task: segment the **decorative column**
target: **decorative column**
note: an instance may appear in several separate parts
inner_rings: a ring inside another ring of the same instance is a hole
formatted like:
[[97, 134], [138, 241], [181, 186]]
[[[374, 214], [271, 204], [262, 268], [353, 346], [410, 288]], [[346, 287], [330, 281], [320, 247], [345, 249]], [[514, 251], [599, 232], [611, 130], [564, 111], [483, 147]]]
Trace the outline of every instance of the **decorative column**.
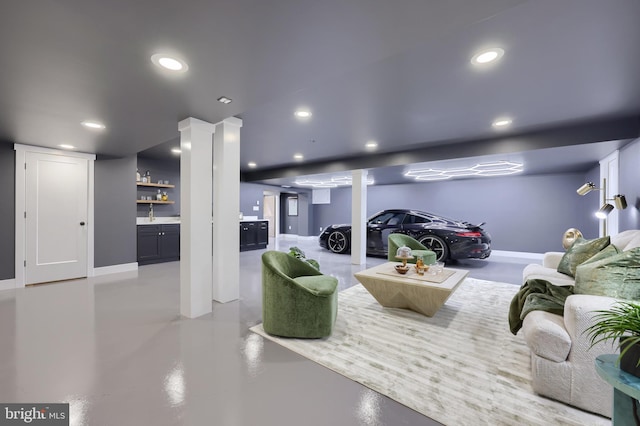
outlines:
[[212, 182], [212, 135], [215, 129], [213, 124], [193, 118], [187, 118], [179, 123], [181, 155], [180, 164], [181, 192], [180, 196], [181, 204], [180, 278], [180, 313], [191, 319], [212, 312], [212, 264], [211, 249], [212, 245], [211, 224]]
[[351, 263], [355, 265], [362, 265], [366, 264], [366, 231], [367, 219], [366, 215], [367, 209], [367, 170], [356, 170], [352, 172], [352, 212], [351, 249]]
[[239, 274], [240, 270], [239, 225], [240, 199], [240, 130], [243, 121], [232, 116], [215, 125], [215, 129], [213, 149], [213, 281], [212, 288], [213, 300], [225, 303], [239, 298]]

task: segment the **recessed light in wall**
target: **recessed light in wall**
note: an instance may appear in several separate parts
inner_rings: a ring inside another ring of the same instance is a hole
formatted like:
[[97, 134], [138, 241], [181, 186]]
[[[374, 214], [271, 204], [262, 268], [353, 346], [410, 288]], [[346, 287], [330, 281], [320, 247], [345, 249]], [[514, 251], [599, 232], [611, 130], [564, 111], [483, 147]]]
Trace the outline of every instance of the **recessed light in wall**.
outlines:
[[492, 125], [493, 127], [498, 128], [503, 128], [509, 126], [511, 123], [512, 125], [512, 120], [508, 118], [501, 118], [496, 120], [492, 123]]
[[87, 120], [87, 121], [80, 122], [83, 126], [88, 128], [98, 130], [102, 130], [106, 128], [107, 127], [103, 124], [99, 122], [95, 121], [91, 121]]
[[181, 149], [179, 148], [171, 148], [171, 152], [176, 155], [180, 155], [181, 153]]
[[310, 111], [306, 110], [298, 110], [294, 112], [294, 115], [299, 118], [308, 118], [312, 116], [312, 114]]
[[370, 141], [365, 144], [365, 148], [368, 150], [373, 150], [377, 149], [378, 145], [377, 142], [373, 141]]
[[71, 150], [75, 149], [75, 146], [68, 144], [59, 144], [58, 146], [63, 149]]
[[304, 158], [303, 154], [297, 153], [293, 156], [294, 159], [299, 161], [304, 159]]
[[217, 99], [217, 100], [222, 103], [224, 104], [228, 104], [232, 102], [232, 99], [225, 96], [222, 96]]
[[157, 54], [152, 55], [151, 60], [155, 65], [167, 70], [175, 72], [185, 72], [188, 70], [188, 66], [186, 62], [182, 60], [169, 55], [160, 53], [155, 53]]
[[490, 63], [500, 59], [504, 54], [504, 50], [500, 48], [493, 48], [485, 50], [478, 53], [472, 57], [471, 62], [476, 65], [481, 65]]
[[254, 162], [250, 162], [246, 165], [248, 165], [248, 167], [253, 168], [257, 167], [257, 164]]

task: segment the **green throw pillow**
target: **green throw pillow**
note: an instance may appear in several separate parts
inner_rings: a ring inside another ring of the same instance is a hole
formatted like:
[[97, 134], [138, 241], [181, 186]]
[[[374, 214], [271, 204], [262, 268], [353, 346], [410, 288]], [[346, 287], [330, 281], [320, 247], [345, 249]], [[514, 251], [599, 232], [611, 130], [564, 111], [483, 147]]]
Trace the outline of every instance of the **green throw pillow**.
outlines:
[[[596, 262], [602, 259], [604, 259], [615, 255], [621, 252], [614, 246], [616, 245], [610, 244], [602, 250], [597, 253], [579, 265], [578, 267], [586, 264]], [[577, 274], [577, 267], [576, 272]]]
[[599, 295], [623, 299], [640, 300], [640, 247], [592, 262], [588, 261], [577, 267], [576, 278], [574, 293], [579, 294]]
[[563, 256], [557, 269], [558, 272], [574, 277], [575, 275], [577, 266], [589, 259], [602, 250], [610, 244], [610, 238], [608, 237], [597, 238], [599, 239], [588, 240], [581, 238], [576, 240]]

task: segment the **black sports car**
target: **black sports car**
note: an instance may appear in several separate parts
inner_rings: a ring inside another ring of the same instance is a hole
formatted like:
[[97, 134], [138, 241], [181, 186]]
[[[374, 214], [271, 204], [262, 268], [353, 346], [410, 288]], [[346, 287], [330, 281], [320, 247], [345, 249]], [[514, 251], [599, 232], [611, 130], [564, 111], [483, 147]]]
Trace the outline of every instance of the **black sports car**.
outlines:
[[[490, 245], [491, 241], [490, 235], [481, 228], [483, 224], [475, 225], [442, 217], [434, 214], [413, 210], [385, 210], [376, 214], [369, 219], [367, 225], [367, 255], [387, 256], [387, 238], [390, 233], [401, 233], [411, 236], [436, 253], [437, 260], [476, 258], [484, 259], [490, 255], [491, 251]], [[351, 225], [331, 225], [325, 229], [319, 238], [319, 245], [336, 253], [345, 253], [350, 250], [351, 236]]]

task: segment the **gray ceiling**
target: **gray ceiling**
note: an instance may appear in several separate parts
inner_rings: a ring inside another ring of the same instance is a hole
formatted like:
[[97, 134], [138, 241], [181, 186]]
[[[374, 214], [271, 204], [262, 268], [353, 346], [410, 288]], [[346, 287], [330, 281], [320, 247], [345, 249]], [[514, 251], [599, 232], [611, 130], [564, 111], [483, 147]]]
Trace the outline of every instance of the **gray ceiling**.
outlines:
[[[584, 167], [586, 159], [576, 160], [584, 144], [638, 137], [640, 107], [639, 2], [635, 0], [458, 0], [436, 1], [406, 0], [284, 0], [186, 1], [149, 0], [3, 0], [0, 16], [0, 141], [55, 147], [63, 142], [77, 146], [80, 151], [117, 156], [131, 155], [166, 142], [161, 151], [178, 140], [177, 122], [190, 116], [215, 123], [232, 115], [243, 119], [241, 150], [242, 172], [248, 181], [363, 167], [396, 167], [413, 162], [525, 152], [571, 145], [561, 157], [560, 168]], [[189, 63], [188, 73], [171, 76], [151, 64], [150, 56], [157, 51], [177, 54]], [[480, 69], [468, 61], [479, 48], [501, 46], [506, 53], [500, 62]], [[504, 114], [514, 119], [512, 127], [501, 132], [493, 130], [490, 122]], [[108, 126], [104, 132], [91, 132], [78, 124], [85, 119], [99, 119]], [[300, 121], [292, 113], [301, 106], [314, 112], [310, 120]], [[380, 144], [376, 155], [367, 153], [363, 145], [371, 139]], [[234, 100], [228, 106], [215, 101], [222, 94]], [[295, 163], [293, 152], [304, 153], [304, 163]], [[245, 167], [250, 160], [259, 164], [255, 171]]]

